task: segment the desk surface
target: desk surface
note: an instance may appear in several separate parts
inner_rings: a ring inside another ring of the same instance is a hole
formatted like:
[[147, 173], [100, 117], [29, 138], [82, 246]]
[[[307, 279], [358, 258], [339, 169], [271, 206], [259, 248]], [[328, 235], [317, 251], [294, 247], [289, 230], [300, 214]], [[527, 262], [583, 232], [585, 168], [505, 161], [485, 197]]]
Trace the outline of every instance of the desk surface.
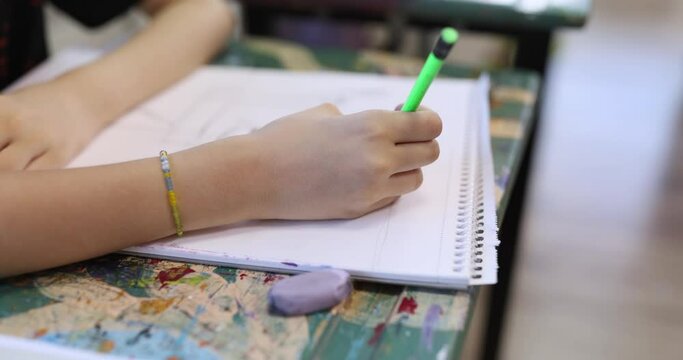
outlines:
[[[458, 357], [477, 291], [449, 291], [356, 282], [350, 299], [333, 309], [305, 316], [287, 318], [270, 315], [267, 310], [266, 295], [271, 285], [285, 275], [117, 255], [108, 256], [56, 269], [0, 281], [0, 333], [113, 354], [168, 359], [251, 358], [310, 358], [341, 359], [392, 358], [437, 358]], [[506, 195], [529, 124], [538, 86], [538, 77], [527, 73], [497, 72], [492, 74], [492, 133], [499, 215], [504, 215]], [[417, 74], [421, 60], [396, 57], [381, 53], [354, 53], [336, 50], [311, 51], [291, 44], [254, 39], [234, 46], [217, 60], [220, 64], [300, 69], [326, 68], [399, 74]], [[477, 76], [475, 71], [447, 65], [444, 75], [464, 77]]]
[[497, 26], [508, 29], [515, 28], [523, 29], [530, 28], [539, 28], [550, 29], [564, 27], [579, 27], [584, 25], [592, 7], [592, 0], [373, 0], [369, 1], [319, 0], [244, 0], [245, 5], [282, 10], [302, 11], [306, 12], [322, 10], [330, 11], [334, 13], [353, 14], [360, 16], [380, 17], [390, 14], [399, 13], [414, 19], [435, 22], [451, 22], [457, 24], [470, 24], [490, 27]]
[[488, 27], [495, 26], [507, 28], [537, 28], [550, 29], [562, 27], [580, 27], [584, 25], [591, 9], [592, 0], [402, 0], [402, 7], [405, 12], [414, 17], [425, 19], [460, 23], [484, 25]]

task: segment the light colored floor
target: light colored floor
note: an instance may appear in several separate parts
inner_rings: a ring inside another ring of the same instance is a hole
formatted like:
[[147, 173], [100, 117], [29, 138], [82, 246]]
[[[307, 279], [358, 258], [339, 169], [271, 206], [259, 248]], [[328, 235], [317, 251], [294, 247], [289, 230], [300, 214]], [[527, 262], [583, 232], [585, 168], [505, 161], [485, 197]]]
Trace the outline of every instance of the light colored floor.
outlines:
[[517, 271], [502, 359], [673, 359], [683, 357], [683, 181], [683, 15], [683, 1], [598, 0], [588, 27], [581, 31], [565, 31], [560, 36], [548, 80], [547, 99]]

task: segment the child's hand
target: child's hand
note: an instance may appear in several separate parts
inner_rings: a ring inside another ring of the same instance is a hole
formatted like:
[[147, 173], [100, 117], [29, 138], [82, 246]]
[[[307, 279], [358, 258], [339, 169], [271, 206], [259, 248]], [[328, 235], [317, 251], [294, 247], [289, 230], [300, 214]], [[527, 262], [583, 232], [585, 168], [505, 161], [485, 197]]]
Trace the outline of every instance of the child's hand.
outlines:
[[51, 87], [52, 85], [46, 84], [32, 87], [7, 95], [0, 95], [0, 171], [59, 168], [67, 164], [97, 133], [104, 125], [100, 122], [86, 115], [78, 103], [77, 99], [69, 97], [67, 93]]
[[343, 116], [334, 105], [325, 104], [275, 121], [252, 135], [261, 160], [265, 165], [264, 181], [266, 192], [260, 214], [260, 218], [300, 219], [354, 218], [390, 204], [402, 195], [416, 190], [422, 184], [422, 173], [420, 168], [435, 161], [439, 154], [438, 144], [434, 139], [441, 133], [442, 125], [439, 116], [434, 112], [426, 110], [413, 113], [373, 110]]

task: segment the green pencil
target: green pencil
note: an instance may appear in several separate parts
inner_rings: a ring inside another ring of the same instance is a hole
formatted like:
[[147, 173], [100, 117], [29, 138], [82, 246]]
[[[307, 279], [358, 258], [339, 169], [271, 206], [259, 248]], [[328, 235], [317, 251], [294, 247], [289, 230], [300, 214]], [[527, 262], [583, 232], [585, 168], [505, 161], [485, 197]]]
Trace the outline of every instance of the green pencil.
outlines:
[[417, 110], [427, 90], [434, 79], [438, 74], [443, 64], [443, 61], [446, 57], [458, 38], [458, 33], [454, 28], [447, 27], [442, 30], [440, 35], [421, 70], [415, 83], [408, 97], [401, 110], [405, 112], [413, 112]]

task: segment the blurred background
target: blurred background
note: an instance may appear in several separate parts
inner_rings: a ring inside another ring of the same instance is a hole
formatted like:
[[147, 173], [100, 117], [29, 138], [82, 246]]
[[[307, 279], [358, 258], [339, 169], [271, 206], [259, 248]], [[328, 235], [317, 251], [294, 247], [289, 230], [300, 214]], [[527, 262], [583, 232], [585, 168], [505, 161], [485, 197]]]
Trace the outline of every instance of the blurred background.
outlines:
[[[680, 359], [683, 346], [683, 131], [683, 0], [598, 0], [593, 2], [585, 27], [557, 30], [551, 43], [541, 119], [519, 245], [500, 357], [506, 359]], [[313, 10], [277, 11], [269, 8], [275, 1], [244, 1], [241, 36], [272, 36], [307, 45], [390, 51], [420, 57], [427, 51], [435, 32], [407, 24], [401, 16], [382, 16], [383, 6], [392, 1], [343, 2], [327, 0]], [[50, 7], [47, 14], [52, 51], [75, 45], [111, 46], [135, 32], [145, 21], [143, 15], [133, 12], [96, 31], [84, 29]], [[516, 49], [514, 42], [504, 36], [467, 30], [449, 62], [484, 68], [512, 67]], [[467, 338], [463, 359], [478, 358], [482, 330], [476, 316]], [[517, 1], [530, 8], [540, 1]]]
[[521, 243], [503, 352], [508, 359], [671, 359], [682, 357], [683, 343], [683, 176], [683, 2], [676, 0], [639, 1], [635, 0], [597, 0], [594, 4], [587, 27], [578, 31], [558, 32], [547, 78], [547, 94]]

